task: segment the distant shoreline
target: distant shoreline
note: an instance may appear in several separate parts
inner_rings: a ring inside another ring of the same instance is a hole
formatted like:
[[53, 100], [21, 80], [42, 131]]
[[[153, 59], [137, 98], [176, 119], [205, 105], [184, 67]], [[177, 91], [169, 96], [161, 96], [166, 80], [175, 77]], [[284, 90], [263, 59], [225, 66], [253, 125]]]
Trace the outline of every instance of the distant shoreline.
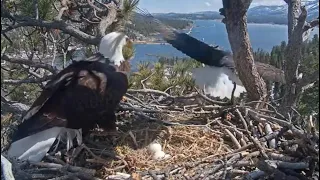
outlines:
[[133, 41], [133, 44], [145, 44], [152, 45], [150, 44], [161, 45], [168, 45], [168, 43], [164, 42], [149, 41]]
[[[275, 23], [268, 22], [264, 23], [256, 22], [247, 22], [247, 24], [263, 25], [274, 25], [283, 26], [287, 26], [287, 24]], [[201, 20], [206, 21], [215, 21], [220, 22], [223, 20], [221, 19], [196, 19], [192, 21], [203, 21]]]
[[[134, 39], [133, 44], [141, 44], [156, 45], [168, 45], [170, 44], [165, 41], [157, 39], [158, 40], [135, 40]], [[190, 25], [183, 29], [181, 30], [187, 31], [186, 34], [190, 34], [195, 26], [194, 27], [194, 23], [191, 23]]]
[[[157, 40], [139, 40], [133, 41], [133, 44], [139, 44], [156, 45], [171, 45], [165, 41], [164, 41], [160, 39], [155, 39]], [[268, 23], [260, 23], [248, 22], [248, 24], [260, 25], [264, 25], [281, 26], [287, 26], [287, 24]], [[192, 24], [181, 30], [188, 31], [184, 33], [189, 34], [190, 34], [195, 26], [195, 23], [192, 23]], [[222, 19], [198, 19], [198, 20], [202, 21], [214, 21], [221, 22]], [[192, 20], [193, 22], [197, 20], [193, 20]], [[316, 26], [315, 28], [317, 28]]]
[[[158, 40], [135, 40], [134, 39], [133, 44], [139, 44], [156, 45], [168, 45], [170, 44], [162, 40], [156, 39]], [[192, 24], [181, 30], [187, 31], [186, 34], [190, 34], [195, 26], [194, 22]], [[260, 25], [258, 24], [265, 25], [275, 25], [288, 26], [284, 24], [280, 24], [264, 23], [247, 23], [249, 24], [253, 24]], [[200, 20], [209, 21], [214, 21], [221, 22], [222, 19], [198, 19], [198, 20], [202, 21]], [[191, 21], [196, 21], [197, 20], [193, 20]]]

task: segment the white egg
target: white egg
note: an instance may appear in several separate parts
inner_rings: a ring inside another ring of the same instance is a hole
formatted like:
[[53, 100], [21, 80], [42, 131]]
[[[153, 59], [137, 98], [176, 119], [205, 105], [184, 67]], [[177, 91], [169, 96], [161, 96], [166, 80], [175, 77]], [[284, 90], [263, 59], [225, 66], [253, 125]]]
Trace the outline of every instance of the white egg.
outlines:
[[159, 160], [164, 158], [166, 154], [162, 151], [160, 151], [156, 152], [153, 156], [154, 161], [155, 160]]
[[151, 143], [148, 148], [148, 149], [151, 153], [155, 153], [163, 150], [162, 149], [162, 148], [160, 144], [158, 143]]
[[171, 155], [169, 154], [165, 154], [164, 158], [162, 159], [167, 159], [171, 158]]

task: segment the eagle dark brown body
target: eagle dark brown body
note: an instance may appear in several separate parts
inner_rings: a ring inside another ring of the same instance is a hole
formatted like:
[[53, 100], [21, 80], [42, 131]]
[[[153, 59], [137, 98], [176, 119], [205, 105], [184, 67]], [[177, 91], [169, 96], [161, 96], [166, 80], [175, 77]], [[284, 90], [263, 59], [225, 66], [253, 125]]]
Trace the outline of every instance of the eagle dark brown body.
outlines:
[[84, 135], [97, 124], [102, 128], [106, 130], [116, 130], [115, 120], [116, 121], [115, 111], [117, 106], [128, 89], [128, 81], [126, 73], [119, 72], [111, 65], [97, 61], [92, 62], [88, 61], [79, 61], [70, 65], [59, 73], [48, 83], [43, 91], [33, 104], [30, 109], [24, 117], [22, 124], [19, 125], [17, 130], [12, 140], [15, 141], [44, 130], [56, 126], [77, 129], [81, 128]]

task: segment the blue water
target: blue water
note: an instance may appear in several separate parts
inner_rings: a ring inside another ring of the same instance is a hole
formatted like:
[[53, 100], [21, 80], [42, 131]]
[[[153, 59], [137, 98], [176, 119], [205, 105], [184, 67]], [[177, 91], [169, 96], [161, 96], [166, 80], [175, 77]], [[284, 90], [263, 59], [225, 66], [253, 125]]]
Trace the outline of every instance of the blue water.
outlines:
[[[259, 48], [269, 52], [271, 51], [273, 46], [278, 45], [283, 41], [287, 41], [287, 36], [288, 34], [286, 25], [257, 24], [248, 24], [248, 28], [251, 44], [254, 50], [256, 50]], [[190, 35], [196, 38], [209, 44], [218, 45], [224, 49], [230, 51], [230, 47], [227, 34], [226, 29], [224, 24], [218, 21], [212, 20], [197, 20], [193, 22], [195, 26], [190, 34]], [[148, 56], [148, 54], [159, 56], [171, 57], [173, 56], [182, 57], [187, 56], [169, 45], [150, 44], [136, 44], [135, 46], [136, 52], [135, 56], [131, 63], [134, 68], [139, 62], [144, 61], [156, 61], [158, 57], [152, 56]], [[310, 36], [311, 38], [315, 33], [319, 34], [319, 29], [315, 29]]]

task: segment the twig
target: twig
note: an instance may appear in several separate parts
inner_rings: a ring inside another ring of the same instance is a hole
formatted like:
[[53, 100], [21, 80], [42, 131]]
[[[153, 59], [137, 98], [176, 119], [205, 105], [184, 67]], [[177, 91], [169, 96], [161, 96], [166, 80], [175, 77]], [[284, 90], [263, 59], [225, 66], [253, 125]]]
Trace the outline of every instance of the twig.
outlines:
[[207, 101], [213, 104], [222, 105], [229, 105], [229, 103], [227, 102], [216, 101], [209, 98], [201, 93], [200, 92], [199, 90], [195, 88], [198, 93], [200, 96], [201, 97]]
[[241, 147], [240, 143], [239, 143], [232, 133], [227, 129], [225, 129], [225, 131], [230, 137], [233, 143], [234, 143], [237, 148], [238, 149], [242, 148]]
[[172, 97], [172, 96], [168, 94], [158, 90], [148, 89], [142, 89], [138, 90], [132, 89], [128, 89], [128, 91], [126, 92], [131, 93], [153, 93], [163, 95], [167, 97]]
[[[301, 138], [305, 138], [305, 137], [304, 133], [293, 126], [293, 125], [286, 121], [272, 117], [260, 114], [250, 109], [248, 109], [248, 111], [253, 117], [257, 117], [255, 119], [265, 123], [267, 122], [267, 120], [272, 122], [277, 123], [282, 126], [287, 127], [295, 134], [299, 137]], [[259, 118], [256, 116], [259, 116], [263, 118]]]
[[134, 135], [133, 135], [132, 131], [129, 131], [129, 134], [133, 141], [136, 149], [139, 147], [139, 146]]
[[[265, 126], [265, 131], [267, 135], [272, 134], [272, 132], [273, 132], [269, 123], [266, 123]], [[276, 149], [276, 143], [275, 139], [270, 140], [268, 141], [269, 145], [269, 147], [274, 149], [275, 147]]]
[[152, 77], [155, 73], [156, 72], [152, 72], [149, 76], [142, 80], [140, 82], [144, 90], [145, 88], [146, 90], [146, 87], [144, 83], [146, 81]]
[[244, 119], [242, 115], [239, 110], [237, 111], [236, 111], [240, 118], [240, 119], [242, 122], [249, 137], [249, 138], [259, 149], [264, 158], [268, 159], [268, 155], [266, 154], [264, 149], [261, 145], [259, 141], [251, 136], [251, 134], [248, 129], [248, 127], [245, 120]]
[[96, 170], [84, 168], [82, 167], [73, 166], [69, 165], [64, 166], [60, 164], [53, 163], [37, 162], [30, 162], [30, 164], [38, 167], [51, 168], [64, 168], [69, 171], [72, 172], [80, 172], [93, 176], [96, 172]]

